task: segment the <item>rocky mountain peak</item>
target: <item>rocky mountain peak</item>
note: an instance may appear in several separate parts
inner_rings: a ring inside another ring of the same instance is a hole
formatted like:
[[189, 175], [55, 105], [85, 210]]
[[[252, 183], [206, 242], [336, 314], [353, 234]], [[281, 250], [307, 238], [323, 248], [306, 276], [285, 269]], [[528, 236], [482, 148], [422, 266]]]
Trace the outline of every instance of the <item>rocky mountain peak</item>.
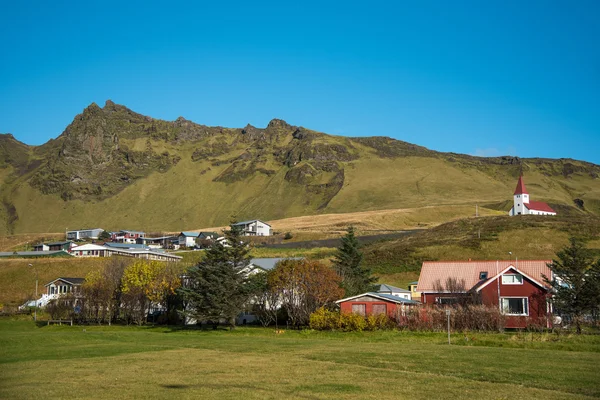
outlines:
[[280, 129], [284, 129], [288, 130], [293, 128], [292, 126], [285, 121], [280, 119], [272, 119], [268, 124], [267, 129], [271, 128]]

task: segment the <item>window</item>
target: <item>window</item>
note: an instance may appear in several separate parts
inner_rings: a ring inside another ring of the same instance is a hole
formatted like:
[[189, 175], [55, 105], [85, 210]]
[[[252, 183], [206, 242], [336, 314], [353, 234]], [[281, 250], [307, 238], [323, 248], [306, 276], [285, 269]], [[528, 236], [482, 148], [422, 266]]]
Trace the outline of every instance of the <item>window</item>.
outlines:
[[459, 303], [459, 299], [455, 297], [439, 297], [438, 296], [437, 301], [439, 304], [443, 304], [450, 305]]
[[412, 287], [412, 291], [415, 292], [417, 291], [417, 285], [413, 285]]
[[502, 284], [507, 285], [519, 285], [523, 283], [523, 276], [519, 274], [506, 274], [502, 276]]
[[508, 315], [529, 315], [528, 304], [528, 298], [501, 298], [502, 312]]
[[488, 272], [486, 271], [481, 271], [479, 274], [479, 278], [480, 280], [484, 280], [488, 278]]
[[375, 315], [382, 314], [386, 314], [387, 308], [386, 304], [373, 304], [372, 309], [372, 314]]
[[353, 304], [352, 307], [352, 313], [353, 313], [365, 316], [366, 314], [366, 305], [364, 304]]

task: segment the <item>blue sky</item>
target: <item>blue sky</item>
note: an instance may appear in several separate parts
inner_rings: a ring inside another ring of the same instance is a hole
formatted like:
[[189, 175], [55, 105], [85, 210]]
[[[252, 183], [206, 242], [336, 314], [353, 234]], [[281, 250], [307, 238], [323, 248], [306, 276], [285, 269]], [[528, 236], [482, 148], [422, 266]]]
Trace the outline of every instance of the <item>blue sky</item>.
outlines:
[[173, 120], [181, 115], [200, 124], [242, 127], [249, 123], [263, 128], [272, 117], [328, 133], [351, 136], [385, 135], [438, 150], [487, 156], [504, 155], [575, 158], [600, 163], [600, 1], [526, 1], [312, 2], [207, 2], [93, 2], [12, 2], [4, 4], [0, 20], [0, 132], [11, 133], [27, 144], [40, 144], [56, 136], [92, 101], [102, 106], [107, 98], [154, 118]]

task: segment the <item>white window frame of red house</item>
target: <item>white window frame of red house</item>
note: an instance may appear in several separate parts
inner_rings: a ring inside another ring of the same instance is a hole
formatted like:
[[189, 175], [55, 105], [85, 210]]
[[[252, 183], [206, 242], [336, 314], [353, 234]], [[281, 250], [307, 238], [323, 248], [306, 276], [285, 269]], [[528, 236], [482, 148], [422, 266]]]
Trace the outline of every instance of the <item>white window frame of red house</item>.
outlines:
[[[505, 285], [522, 285], [523, 283], [523, 278], [524, 278], [522, 274], [514, 273], [508, 273], [502, 275], [502, 284]], [[514, 282], [508, 282], [503, 278], [511, 276], [509, 277], [520, 277], [520, 281]]]
[[[501, 313], [505, 315], [512, 316], [529, 316], [529, 299], [528, 297], [516, 296], [501, 296], [499, 301], [500, 309]], [[516, 313], [512, 313], [506, 312], [504, 311], [503, 302], [504, 299], [521, 299], [523, 302], [523, 309], [527, 312], [518, 314]]]

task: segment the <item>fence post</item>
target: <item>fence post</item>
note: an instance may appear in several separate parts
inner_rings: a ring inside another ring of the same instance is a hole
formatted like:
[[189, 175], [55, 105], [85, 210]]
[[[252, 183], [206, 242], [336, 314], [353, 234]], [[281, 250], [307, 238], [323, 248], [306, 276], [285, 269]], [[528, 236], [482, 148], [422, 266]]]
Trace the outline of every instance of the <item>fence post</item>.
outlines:
[[448, 342], [449, 346], [451, 344], [450, 335], [450, 320], [451, 310], [449, 309], [446, 310], [447, 322], [447, 328], [448, 338]]

